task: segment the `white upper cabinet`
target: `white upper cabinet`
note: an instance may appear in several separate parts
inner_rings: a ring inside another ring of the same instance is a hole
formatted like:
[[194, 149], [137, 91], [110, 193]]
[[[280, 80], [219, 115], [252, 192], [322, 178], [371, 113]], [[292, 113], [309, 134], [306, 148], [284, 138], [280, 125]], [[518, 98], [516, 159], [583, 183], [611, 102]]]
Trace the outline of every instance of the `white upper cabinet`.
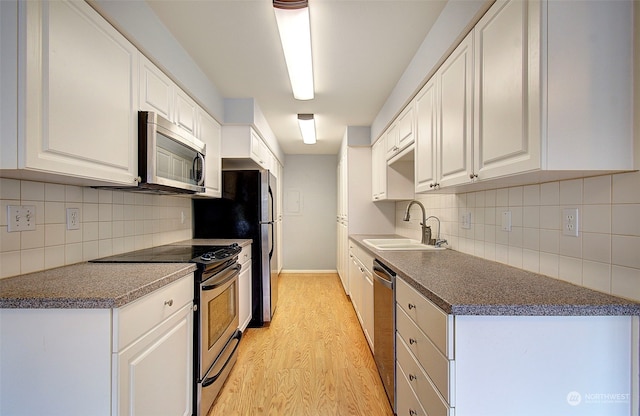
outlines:
[[472, 145], [473, 63], [473, 35], [469, 34], [440, 68], [436, 74], [439, 86], [438, 115], [437, 162], [438, 182], [439, 186], [446, 186], [469, 182], [472, 168]]
[[175, 102], [176, 106], [175, 117], [175, 123], [191, 135], [197, 137], [197, 114], [199, 106], [197, 104], [189, 95], [176, 86], [176, 93]]
[[386, 155], [386, 143], [383, 137], [376, 142], [372, 147], [372, 200], [377, 201], [386, 199], [387, 162]]
[[174, 82], [150, 61], [144, 55], [140, 54], [140, 95], [139, 102], [141, 111], [149, 111], [154, 112], [169, 120], [173, 120], [175, 103], [174, 96]]
[[225, 125], [222, 129], [222, 157], [228, 159], [236, 159], [235, 161], [227, 160], [228, 163], [232, 164], [237, 161], [236, 166], [241, 167], [252, 167], [244, 164], [244, 160], [250, 159], [250, 164], [264, 169], [273, 170], [277, 168], [278, 161], [264, 142], [260, 135], [249, 125]]
[[461, 183], [469, 182], [472, 163], [472, 125], [473, 35], [469, 34], [444, 63], [416, 97], [416, 121], [415, 188], [416, 192], [423, 192]]
[[[7, 170], [20, 170], [22, 176], [50, 181], [54, 174], [62, 183], [73, 177], [76, 184], [134, 184], [137, 173], [138, 52], [132, 45], [85, 2], [56, 1], [52, 2], [29, 1], [18, 3], [17, 23], [19, 42], [17, 47], [3, 43], [3, 59], [13, 60], [18, 69], [18, 80], [13, 80], [18, 89], [17, 113], [17, 134], [2, 136], [2, 148], [18, 150], [12, 155], [4, 154], [2, 160], [3, 173]], [[7, 79], [2, 79], [3, 86], [11, 83]]]
[[206, 147], [205, 164], [205, 191], [204, 196], [211, 197], [221, 197], [221, 127], [219, 123], [203, 110], [199, 108], [197, 114], [198, 136], [201, 141], [205, 143]]
[[474, 29], [476, 43], [475, 48], [475, 167], [473, 174], [482, 179], [532, 170], [540, 167], [540, 3], [536, 1], [499, 1], [483, 16]]
[[415, 137], [414, 138], [415, 121], [413, 102], [406, 107], [398, 117], [396, 122], [391, 125], [387, 131], [386, 138], [386, 154], [387, 160], [390, 160], [414, 143]]

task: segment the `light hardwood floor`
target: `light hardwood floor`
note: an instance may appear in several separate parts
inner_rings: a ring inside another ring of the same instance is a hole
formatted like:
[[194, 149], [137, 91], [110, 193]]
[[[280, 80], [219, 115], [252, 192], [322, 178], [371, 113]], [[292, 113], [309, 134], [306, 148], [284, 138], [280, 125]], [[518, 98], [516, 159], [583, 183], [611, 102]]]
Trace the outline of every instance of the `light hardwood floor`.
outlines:
[[389, 405], [370, 350], [351, 304], [343, 290], [337, 274], [281, 274], [279, 280], [279, 300], [274, 318], [269, 328], [248, 328], [244, 334], [239, 350], [238, 360], [208, 416], [229, 415], [319, 415], [350, 415], [385, 416], [393, 414]]

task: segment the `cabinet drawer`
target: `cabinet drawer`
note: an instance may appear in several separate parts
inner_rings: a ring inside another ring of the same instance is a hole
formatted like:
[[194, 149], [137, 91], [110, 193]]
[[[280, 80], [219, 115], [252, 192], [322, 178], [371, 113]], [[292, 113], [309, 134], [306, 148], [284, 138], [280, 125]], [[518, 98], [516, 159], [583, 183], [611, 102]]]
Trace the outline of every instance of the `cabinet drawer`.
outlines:
[[[402, 382], [408, 383], [411, 388], [422, 409], [426, 410], [426, 414], [430, 416], [450, 416], [450, 407], [438, 393], [436, 388], [409, 351], [407, 346], [402, 339], [398, 336], [396, 341], [397, 355], [397, 382], [399, 387]], [[398, 415], [410, 413], [402, 413], [400, 410], [402, 405], [399, 391], [398, 394]], [[409, 405], [414, 405], [411, 401], [409, 397]]]
[[252, 244], [249, 244], [243, 247], [242, 246], [242, 250], [239, 254], [238, 261], [242, 266], [243, 264], [243, 269], [247, 267], [249, 267], [249, 265], [244, 265], [247, 261], [251, 260], [252, 254], [251, 255]]
[[396, 278], [396, 299], [397, 303], [428, 337], [442, 353], [449, 359], [453, 359], [453, 343], [449, 336], [453, 336], [449, 329], [450, 325], [449, 322], [451, 318], [438, 307], [419, 293], [400, 278]]
[[351, 252], [362, 264], [370, 273], [373, 271], [373, 257], [367, 253], [364, 249], [354, 242], [350, 240], [349, 243], [349, 247]]
[[428, 416], [427, 412], [425, 411], [410, 385], [407, 376], [399, 362], [396, 362], [396, 414], [404, 416]]
[[446, 401], [452, 404], [449, 387], [449, 383], [450, 377], [453, 373], [453, 361], [449, 361], [436, 347], [429, 339], [414, 323], [401, 308], [398, 308], [396, 315], [398, 344], [400, 344], [400, 338], [413, 354], [424, 369]]
[[193, 272], [187, 276], [149, 294], [121, 308], [114, 310], [114, 328], [113, 351], [118, 352], [142, 335], [182, 308], [186, 304], [193, 302], [194, 292], [194, 282]]

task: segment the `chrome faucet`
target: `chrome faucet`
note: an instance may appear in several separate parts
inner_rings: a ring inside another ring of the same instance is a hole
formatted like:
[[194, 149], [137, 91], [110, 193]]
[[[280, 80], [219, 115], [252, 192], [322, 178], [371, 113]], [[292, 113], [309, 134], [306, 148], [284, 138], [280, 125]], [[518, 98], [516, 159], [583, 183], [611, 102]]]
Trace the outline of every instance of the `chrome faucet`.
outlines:
[[[405, 215], [403, 221], [410, 221], [410, 208], [415, 204], [419, 205], [422, 211], [422, 221], [420, 224], [422, 228], [422, 238], [421, 243], [428, 245], [433, 245], [440, 248], [442, 244], [447, 244], [447, 240], [440, 240], [440, 221], [438, 217], [432, 216], [426, 217], [425, 207], [420, 202], [416, 200], [412, 200], [408, 205], [406, 209]], [[431, 227], [426, 225], [426, 221], [432, 218], [438, 222], [438, 230], [435, 239], [432, 239]]]
[[416, 200], [412, 200], [408, 205], [403, 220], [408, 222], [410, 219], [410, 209], [415, 203], [421, 208], [422, 214], [422, 222], [420, 223], [421, 227], [422, 235], [421, 243], [426, 245], [430, 244], [431, 236], [431, 230], [429, 226], [426, 226], [426, 214], [425, 209], [422, 203]]

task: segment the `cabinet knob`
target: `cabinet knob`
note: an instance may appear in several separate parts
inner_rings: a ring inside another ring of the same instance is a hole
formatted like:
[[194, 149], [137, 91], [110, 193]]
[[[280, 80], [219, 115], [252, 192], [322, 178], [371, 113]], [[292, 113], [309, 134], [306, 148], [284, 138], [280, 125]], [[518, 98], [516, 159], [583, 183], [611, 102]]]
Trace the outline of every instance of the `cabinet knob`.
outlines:
[[415, 410], [411, 409], [409, 409], [409, 415], [412, 416], [416, 416], [418, 414]]
[[134, 182], [136, 183], [140, 183], [142, 180], [143, 179], [139, 176], [138, 176], [134, 178]]
[[417, 340], [413, 339], [414, 338], [410, 338], [409, 341], [410, 345], [417, 344]]
[[173, 299], [168, 299], [170, 300], [166, 300], [164, 303], [164, 305], [166, 305], [170, 307], [173, 305]]
[[470, 179], [472, 179], [472, 180], [479, 177], [478, 176], [478, 175], [473, 173], [471, 174], [470, 175]]
[[409, 303], [408, 305], [408, 309], [410, 310], [412, 309], [416, 309], [416, 306], [413, 304]]
[[413, 381], [417, 379], [417, 377], [415, 375], [411, 374], [409, 374], [409, 381]]

